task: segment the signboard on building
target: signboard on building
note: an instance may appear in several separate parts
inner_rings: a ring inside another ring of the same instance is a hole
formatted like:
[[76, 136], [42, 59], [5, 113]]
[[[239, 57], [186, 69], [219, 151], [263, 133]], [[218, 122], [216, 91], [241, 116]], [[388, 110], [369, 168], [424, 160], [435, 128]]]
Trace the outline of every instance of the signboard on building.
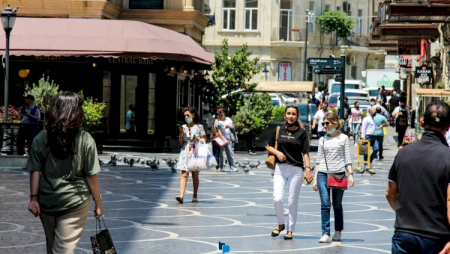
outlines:
[[433, 72], [432, 67], [427, 66], [423, 65], [421, 67], [417, 67], [415, 73], [415, 77], [418, 78], [431, 78], [433, 76]]
[[290, 62], [280, 62], [279, 65], [279, 81], [292, 81], [292, 63]]
[[409, 40], [398, 40], [398, 55], [420, 55], [421, 53], [421, 39], [415, 40], [407, 39]]
[[400, 67], [411, 67], [412, 65], [412, 57], [407, 55], [401, 55], [400, 54], [398, 63]]

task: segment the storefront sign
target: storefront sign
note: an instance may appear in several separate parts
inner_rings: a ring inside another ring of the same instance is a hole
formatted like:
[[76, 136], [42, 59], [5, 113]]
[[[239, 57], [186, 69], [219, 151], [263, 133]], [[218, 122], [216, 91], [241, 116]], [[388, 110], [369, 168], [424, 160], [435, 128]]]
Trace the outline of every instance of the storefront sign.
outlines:
[[415, 77], [418, 78], [431, 78], [433, 75], [432, 67], [427, 67], [429, 66], [422, 65], [421, 67], [417, 67], [415, 73]]
[[411, 67], [412, 57], [410, 56], [405, 55], [401, 55], [400, 57], [399, 55], [399, 59], [398, 63], [400, 67]]
[[420, 55], [421, 53], [421, 41], [420, 39], [418, 40], [399, 40], [398, 43], [398, 55]]
[[288, 62], [280, 62], [279, 65], [279, 81], [292, 81], [292, 63]]
[[108, 58], [108, 62], [110, 63], [117, 64], [140, 64], [149, 65], [153, 65], [153, 60], [151, 59], [133, 58], [129, 57], [122, 57], [118, 58]]
[[36, 56], [35, 59], [36, 60], [54, 61], [58, 61], [60, 60], [60, 56]]

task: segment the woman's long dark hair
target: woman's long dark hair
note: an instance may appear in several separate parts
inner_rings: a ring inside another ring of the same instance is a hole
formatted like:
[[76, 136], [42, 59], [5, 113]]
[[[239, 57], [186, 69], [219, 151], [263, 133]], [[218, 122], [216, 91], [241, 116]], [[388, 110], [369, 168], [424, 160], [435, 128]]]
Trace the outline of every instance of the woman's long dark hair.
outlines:
[[73, 154], [73, 150], [75, 146], [75, 138], [79, 131], [83, 123], [84, 113], [82, 106], [83, 100], [75, 93], [71, 91], [66, 91], [57, 95], [50, 113], [46, 126], [48, 138], [48, 146], [53, 156], [59, 159], [64, 159]]

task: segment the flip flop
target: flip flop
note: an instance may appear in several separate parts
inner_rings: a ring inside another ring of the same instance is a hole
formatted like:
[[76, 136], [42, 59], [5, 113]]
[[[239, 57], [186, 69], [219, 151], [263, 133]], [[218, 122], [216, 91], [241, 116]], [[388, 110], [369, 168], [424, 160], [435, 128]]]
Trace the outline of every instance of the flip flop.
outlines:
[[183, 204], [183, 198], [179, 196], [176, 196], [175, 199], [181, 204]]
[[273, 237], [277, 236], [279, 235], [281, 231], [285, 230], [285, 225], [283, 224], [281, 229], [279, 229], [279, 227], [273, 230], [271, 234]]

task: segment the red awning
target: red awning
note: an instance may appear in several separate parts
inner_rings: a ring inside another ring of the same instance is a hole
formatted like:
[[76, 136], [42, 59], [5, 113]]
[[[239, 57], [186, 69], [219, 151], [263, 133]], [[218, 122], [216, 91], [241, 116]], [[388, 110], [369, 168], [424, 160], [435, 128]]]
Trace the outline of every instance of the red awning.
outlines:
[[[137, 21], [117, 20], [79, 19], [35, 18], [17, 18], [16, 22], [10, 37], [10, 55], [19, 56], [81, 56], [104, 57], [131, 57], [170, 60], [189, 61], [210, 65], [214, 60], [214, 55], [203, 48], [188, 36], [171, 30]], [[3, 54], [5, 47], [5, 40], [0, 39], [0, 50]], [[0, 37], [5, 34], [1, 28]]]

